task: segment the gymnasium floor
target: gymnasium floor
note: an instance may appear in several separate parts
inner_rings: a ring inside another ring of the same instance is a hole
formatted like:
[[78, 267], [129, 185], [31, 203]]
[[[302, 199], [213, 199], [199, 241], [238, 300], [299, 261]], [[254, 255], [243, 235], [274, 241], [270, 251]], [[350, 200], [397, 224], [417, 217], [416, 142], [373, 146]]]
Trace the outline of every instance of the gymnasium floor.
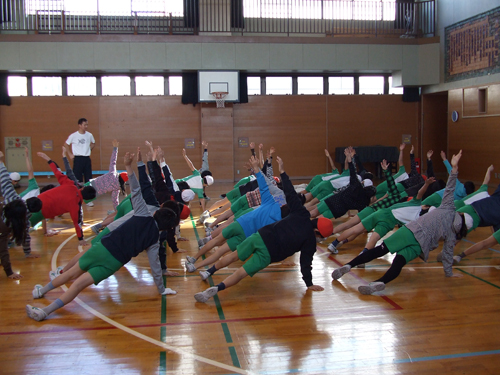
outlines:
[[[78, 252], [78, 244], [69, 215], [49, 221], [49, 228], [63, 230], [57, 237], [44, 237], [40, 230], [32, 233], [34, 251], [40, 255], [40, 259], [24, 259], [21, 247], [10, 249], [13, 269], [25, 276], [21, 281], [13, 281], [1, 275], [0, 317], [0, 374], [9, 374], [362, 374], [500, 374], [500, 245], [465, 259], [455, 269], [463, 278], [445, 278], [441, 264], [435, 261], [438, 250], [432, 251], [428, 264], [416, 259], [404, 268], [400, 276], [378, 295], [362, 296], [356, 288], [378, 278], [389, 266], [393, 256], [386, 256], [367, 265], [365, 269], [356, 269], [338, 281], [331, 281], [331, 271], [358, 255], [366, 240], [366, 234], [342, 247], [335, 257], [326, 250], [327, 243], [319, 244], [313, 265], [313, 281], [326, 289], [321, 292], [307, 291], [298, 266], [298, 253], [291, 259], [297, 266], [273, 265], [204, 303], [195, 303], [194, 294], [218, 283], [240, 266], [240, 262], [218, 272], [204, 283], [196, 273], [185, 273], [185, 255], [197, 252], [197, 239], [205, 233], [195, 222], [201, 212], [197, 202], [192, 207], [192, 219], [182, 223], [182, 235], [191, 241], [178, 243], [188, 253], [167, 254], [168, 269], [179, 272], [179, 276], [166, 278], [166, 285], [179, 293], [172, 296], [159, 297], [150, 272], [146, 255], [141, 254], [113, 276], [81, 293], [79, 298], [50, 316], [46, 321], [36, 322], [26, 317], [25, 305], [45, 306], [61, 296], [61, 288], [50, 292], [41, 300], [33, 300], [31, 292], [35, 284], [49, 282], [48, 271], [66, 263]], [[91, 224], [100, 221], [111, 207], [109, 195], [96, 199], [94, 208], [84, 207], [85, 222]], [[455, 254], [489, 236], [490, 228], [479, 228], [457, 246]], [[212, 198], [229, 189], [230, 184], [217, 184], [207, 192]], [[92, 232], [87, 226], [84, 232], [90, 239]]]

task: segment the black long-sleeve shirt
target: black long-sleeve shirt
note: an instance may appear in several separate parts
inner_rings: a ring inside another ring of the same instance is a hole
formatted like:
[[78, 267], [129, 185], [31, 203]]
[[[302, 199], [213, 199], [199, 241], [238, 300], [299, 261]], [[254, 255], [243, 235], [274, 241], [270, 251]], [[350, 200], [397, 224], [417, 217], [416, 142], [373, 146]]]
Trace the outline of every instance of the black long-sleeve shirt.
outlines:
[[316, 238], [313, 225], [308, 211], [302, 204], [296, 193], [290, 180], [286, 173], [282, 173], [281, 178], [283, 185], [287, 203], [290, 209], [290, 214], [283, 219], [262, 228], [258, 231], [264, 242], [271, 257], [271, 262], [278, 262], [283, 260], [297, 252], [301, 251], [300, 262], [302, 277], [308, 287], [313, 285], [312, 280], [312, 262], [314, 254], [316, 251]]

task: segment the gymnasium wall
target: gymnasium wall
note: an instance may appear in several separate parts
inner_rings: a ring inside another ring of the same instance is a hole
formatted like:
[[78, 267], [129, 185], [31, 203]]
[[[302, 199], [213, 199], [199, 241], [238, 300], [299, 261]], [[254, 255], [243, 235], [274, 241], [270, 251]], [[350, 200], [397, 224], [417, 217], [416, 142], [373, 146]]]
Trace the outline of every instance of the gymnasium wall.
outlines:
[[[448, 97], [448, 116], [447, 120], [449, 137], [449, 154], [463, 150], [463, 157], [459, 166], [459, 177], [482, 183], [487, 167], [492, 164], [496, 167], [489, 185], [497, 185], [500, 181], [494, 174], [500, 172], [500, 164], [498, 164], [498, 158], [500, 151], [499, 141], [500, 109], [500, 84], [450, 90]], [[479, 112], [479, 89], [486, 89], [486, 101], [485, 106], [486, 112]], [[457, 122], [451, 121], [451, 113], [456, 110], [460, 116]]]
[[[85, 116], [89, 121], [89, 131], [93, 133], [97, 144], [92, 154], [93, 170], [107, 170], [112, 149], [111, 142], [115, 137], [121, 143], [117, 169], [124, 169], [122, 158], [124, 151], [135, 152], [138, 145], [145, 152], [144, 140], [150, 140], [164, 149], [168, 163], [176, 178], [191, 174], [181, 154], [185, 139], [194, 137], [196, 148], [186, 150], [197, 169], [201, 164], [201, 138], [208, 140], [211, 165], [216, 179], [228, 181], [244, 177], [244, 164], [249, 158], [249, 148], [238, 148], [238, 138], [247, 137], [256, 144], [263, 143], [266, 150], [273, 145], [284, 161], [288, 173], [295, 178], [306, 178], [328, 170], [324, 150], [328, 148], [334, 159], [335, 147], [379, 145], [400, 145], [403, 134], [411, 134], [418, 151], [419, 103], [403, 103], [400, 95], [350, 95], [346, 96], [330, 95], [301, 96], [250, 96], [248, 104], [228, 104], [224, 110], [216, 109], [214, 104], [182, 105], [178, 96], [149, 97], [14, 97], [10, 107], [0, 106], [0, 137], [15, 136], [32, 136], [33, 162], [35, 171], [49, 171], [47, 164], [35, 154], [42, 149], [42, 140], [53, 140], [54, 151], [46, 153], [57, 161], [61, 161], [61, 147], [70, 133], [77, 130], [77, 119]], [[405, 163], [409, 169], [409, 157], [406, 151]]]

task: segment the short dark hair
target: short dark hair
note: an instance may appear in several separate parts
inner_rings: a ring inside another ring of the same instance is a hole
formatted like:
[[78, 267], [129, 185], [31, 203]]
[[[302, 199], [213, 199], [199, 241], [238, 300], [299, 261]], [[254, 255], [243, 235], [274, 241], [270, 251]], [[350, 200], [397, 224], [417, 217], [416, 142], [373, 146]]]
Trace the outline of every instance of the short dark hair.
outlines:
[[464, 187], [467, 195], [472, 194], [475, 190], [475, 185], [472, 181], [468, 181], [464, 183]]
[[90, 200], [95, 199], [97, 195], [95, 188], [89, 185], [88, 186], [84, 186], [81, 190], [81, 192], [83, 199], [87, 201]]
[[190, 189], [190, 187], [188, 183], [184, 181], [181, 181], [177, 183], [178, 187], [180, 191], [188, 189]]
[[29, 212], [34, 213], [39, 212], [42, 208], [42, 201], [37, 197], [32, 197], [26, 200], [26, 205], [28, 209]]
[[160, 230], [161, 231], [170, 229], [174, 227], [177, 219], [175, 212], [172, 209], [168, 208], [161, 208], [155, 212], [153, 216], [157, 223], [159, 231]]
[[45, 186], [40, 189], [40, 194], [45, 192], [51, 189], [56, 187], [57, 186], [53, 184], [49, 184]]
[[80, 118], [78, 121], [78, 125], [80, 125], [84, 123], [84, 122], [88, 122], [89, 121], [85, 118]]
[[465, 219], [465, 215], [463, 214], [459, 214], [461, 217], [462, 221], [460, 230], [456, 235], [456, 239], [459, 240], [466, 237], [468, 233], [468, 230]]
[[166, 200], [161, 206], [161, 208], [168, 208], [170, 209], [176, 214], [177, 218], [175, 225], [176, 226], [178, 225], [180, 221], [180, 217], [179, 217], [181, 210], [180, 206], [178, 205], [182, 204], [173, 200]]
[[211, 171], [207, 170], [206, 170], [202, 172], [201, 173], [201, 177], [204, 178], [207, 176], [213, 176]]

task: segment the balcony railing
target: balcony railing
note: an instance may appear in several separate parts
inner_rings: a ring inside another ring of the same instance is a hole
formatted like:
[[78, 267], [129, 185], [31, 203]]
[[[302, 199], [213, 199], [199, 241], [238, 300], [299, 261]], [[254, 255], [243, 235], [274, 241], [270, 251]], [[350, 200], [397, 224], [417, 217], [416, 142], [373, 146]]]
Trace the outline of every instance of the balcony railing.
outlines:
[[311, 35], [325, 36], [348, 35], [426, 37], [435, 36], [435, 0], [424, 1], [404, 0], [133, 0], [127, 1], [105, 0], [0, 0], [0, 32], [10, 31], [42, 33], [148, 34], [235, 35], [265, 35], [288, 36]]

